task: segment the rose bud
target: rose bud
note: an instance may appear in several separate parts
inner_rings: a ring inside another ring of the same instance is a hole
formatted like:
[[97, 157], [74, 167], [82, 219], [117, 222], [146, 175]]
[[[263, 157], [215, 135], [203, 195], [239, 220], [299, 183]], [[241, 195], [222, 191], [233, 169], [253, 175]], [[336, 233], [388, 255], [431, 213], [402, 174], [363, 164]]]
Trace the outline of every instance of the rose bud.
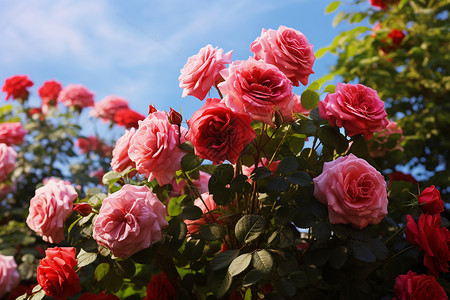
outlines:
[[153, 105], [149, 105], [148, 113], [149, 115], [157, 111], [155, 107]]
[[181, 114], [174, 110], [175, 109], [170, 108], [169, 116], [169, 120], [171, 124], [174, 124], [180, 126], [182, 121], [182, 117]]
[[80, 203], [75, 206], [73, 210], [77, 212], [82, 216], [84, 217], [89, 215], [92, 211], [92, 207], [87, 203]]

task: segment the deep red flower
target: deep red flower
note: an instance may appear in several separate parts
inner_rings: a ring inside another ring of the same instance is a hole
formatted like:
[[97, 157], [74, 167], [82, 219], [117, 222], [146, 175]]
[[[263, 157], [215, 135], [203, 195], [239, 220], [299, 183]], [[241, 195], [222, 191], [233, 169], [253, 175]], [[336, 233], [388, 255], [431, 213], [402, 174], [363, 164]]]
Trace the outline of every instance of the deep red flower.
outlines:
[[396, 279], [394, 289], [396, 296], [395, 300], [431, 299], [436, 300], [443, 300], [448, 299], [446, 294], [444, 290], [436, 280], [433, 276], [424, 274], [420, 275], [412, 271], [408, 271], [407, 275], [399, 275]]
[[389, 180], [389, 184], [388, 189], [393, 181], [401, 181], [410, 182], [414, 184], [415, 186], [418, 182], [417, 181], [412, 175], [403, 173], [403, 172], [396, 171], [388, 175]]
[[181, 125], [182, 119], [182, 117], [180, 113], [171, 108], [168, 116], [169, 116], [169, 120], [171, 124], [180, 125]]
[[165, 272], [161, 272], [163, 273], [153, 275], [153, 276], [147, 287], [146, 296], [143, 300], [170, 300], [175, 299], [176, 291], [173, 285]]
[[423, 264], [427, 267], [429, 273], [437, 277], [440, 272], [446, 273], [449, 269], [450, 253], [450, 233], [447, 228], [444, 227], [440, 228], [441, 224], [441, 216], [438, 214], [434, 215], [422, 214], [417, 224], [416, 223], [411, 215], [407, 215], [407, 228], [405, 231], [405, 235], [408, 241], [418, 247], [425, 252]]
[[42, 100], [47, 103], [52, 100], [53, 100], [53, 105], [55, 105], [58, 97], [63, 87], [62, 86], [59, 82], [52, 80], [51, 80], [44, 82], [44, 83], [38, 90], [38, 92]]
[[77, 263], [76, 256], [76, 249], [72, 247], [57, 247], [53, 248], [50, 248], [45, 251], [46, 257], [40, 261], [40, 263], [37, 269], [37, 281], [44, 291], [46, 295], [54, 298], [58, 300], [63, 300], [78, 293], [81, 289], [79, 282], [79, 278], [74, 269]]
[[92, 211], [92, 207], [87, 203], [79, 203], [72, 209], [77, 212], [82, 216], [88, 216]]
[[117, 125], [121, 126], [125, 126], [127, 129], [134, 128], [139, 128], [138, 121], [145, 120], [145, 116], [131, 109], [123, 109], [117, 111], [114, 116], [114, 121]]
[[388, 35], [387, 38], [391, 40], [393, 45], [395, 46], [399, 46], [405, 37], [405, 35], [402, 30], [396, 29], [391, 29], [391, 30]]
[[444, 203], [441, 197], [439, 190], [436, 189], [434, 185], [433, 185], [423, 190], [418, 199], [418, 202], [422, 211], [425, 213], [434, 214], [439, 214], [444, 211]]
[[28, 87], [29, 87], [33, 86], [33, 82], [29, 79], [27, 75], [15, 75], [17, 76], [13, 76], [6, 79], [4, 84], [1, 90], [7, 93], [5, 100], [8, 100], [9, 98], [27, 100], [29, 95]]

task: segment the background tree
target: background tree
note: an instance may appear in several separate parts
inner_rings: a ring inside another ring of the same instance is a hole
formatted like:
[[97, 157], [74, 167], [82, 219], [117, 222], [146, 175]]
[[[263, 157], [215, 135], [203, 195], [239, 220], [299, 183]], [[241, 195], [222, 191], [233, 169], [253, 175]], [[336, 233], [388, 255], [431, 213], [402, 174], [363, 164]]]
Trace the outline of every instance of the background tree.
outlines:
[[[348, 7], [335, 16], [334, 25], [346, 20], [350, 23], [362, 25], [343, 32], [335, 38], [330, 46], [323, 49], [317, 54], [322, 55], [327, 51], [338, 55], [337, 63], [332, 69], [333, 73], [341, 75], [345, 82], [357, 81], [378, 91], [379, 97], [385, 101], [388, 114], [402, 128], [405, 139], [402, 143], [404, 156], [398, 151], [391, 153], [415, 175], [423, 175], [427, 182], [423, 185], [432, 184], [440, 187], [443, 197], [448, 200], [450, 195], [448, 185], [450, 177], [449, 162], [450, 141], [447, 137], [450, 132], [450, 77], [448, 73], [450, 64], [450, 34], [448, 18], [450, 3], [446, 0], [413, 0], [391, 1], [371, 1], [359, 0], [354, 2], [352, 13]], [[333, 11], [340, 5], [338, 0], [328, 6], [327, 12]], [[392, 164], [383, 166], [393, 168]]]

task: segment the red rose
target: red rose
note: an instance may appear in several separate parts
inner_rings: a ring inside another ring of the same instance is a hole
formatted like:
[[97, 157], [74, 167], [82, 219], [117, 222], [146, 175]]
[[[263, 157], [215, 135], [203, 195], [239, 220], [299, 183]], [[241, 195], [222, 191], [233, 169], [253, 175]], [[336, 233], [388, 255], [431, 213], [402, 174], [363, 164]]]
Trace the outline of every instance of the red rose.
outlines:
[[434, 215], [422, 214], [417, 224], [416, 223], [411, 215], [407, 215], [407, 228], [405, 231], [405, 235], [408, 241], [418, 247], [425, 252], [423, 264], [427, 267], [429, 273], [435, 276], [439, 276], [439, 272], [448, 273], [449, 266], [448, 262], [450, 259], [450, 232], [444, 227], [440, 228], [441, 222], [441, 218], [439, 214]]
[[137, 128], [139, 127], [138, 122], [145, 119], [145, 116], [131, 109], [122, 109], [115, 112], [114, 117], [114, 121], [117, 125], [121, 126], [125, 126], [128, 129], [133, 128]]
[[15, 75], [17, 76], [13, 76], [6, 79], [3, 88], [2, 86], [2, 91], [6, 92], [7, 94], [4, 100], [8, 100], [9, 98], [16, 99], [27, 100], [29, 95], [28, 87], [29, 87], [33, 86], [33, 82], [29, 79], [27, 75]]
[[443, 288], [439, 284], [433, 276], [429, 275], [419, 275], [413, 271], [409, 271], [406, 275], [399, 275], [396, 279], [394, 289], [396, 297], [395, 300], [404, 300], [423, 299], [444, 300], [448, 299], [446, 294]]
[[397, 46], [400, 45], [405, 36], [405, 35], [402, 30], [396, 29], [391, 29], [387, 37], [391, 40], [393, 45]]
[[98, 294], [88, 293], [86, 293], [82, 294], [78, 300], [118, 300], [120, 299], [116, 296], [111, 294], [105, 294], [105, 292], [103, 291]]
[[143, 300], [170, 300], [175, 299], [176, 293], [175, 289], [173, 285], [170, 281], [166, 273], [162, 272], [161, 274], [155, 274], [152, 278], [147, 287], [146, 296]]
[[88, 216], [92, 211], [92, 207], [87, 203], [79, 203], [72, 209], [77, 212], [82, 216]]
[[245, 145], [251, 142], [255, 137], [255, 132], [251, 126], [251, 119], [246, 115], [236, 112], [234, 112], [218, 99], [212, 98], [208, 98], [202, 108], [196, 111], [188, 121], [189, 129], [188, 134], [186, 138], [192, 142], [195, 148], [195, 154], [202, 158], [210, 160], [215, 164], [219, 164], [226, 160], [230, 161], [233, 165], [237, 161]]
[[424, 213], [435, 214], [439, 214], [444, 211], [444, 203], [441, 197], [440, 192], [436, 189], [434, 185], [433, 185], [423, 190], [423, 191], [420, 195], [418, 199], [418, 200], [420, 207]]
[[369, 0], [370, 4], [375, 7], [382, 9], [384, 9], [388, 8], [388, 5], [398, 2], [398, 0]]
[[37, 269], [37, 281], [44, 291], [46, 295], [54, 298], [63, 300], [78, 293], [81, 289], [79, 282], [79, 278], [74, 269], [77, 264], [76, 255], [76, 249], [72, 247], [56, 247], [54, 248], [50, 248], [45, 251], [46, 257], [40, 261], [40, 263]]
[[58, 97], [60, 93], [62, 90], [62, 86], [59, 82], [52, 80], [51, 81], [47, 81], [39, 88], [38, 92], [42, 100], [42, 111], [45, 113], [49, 112], [48, 111], [50, 106], [56, 106]]

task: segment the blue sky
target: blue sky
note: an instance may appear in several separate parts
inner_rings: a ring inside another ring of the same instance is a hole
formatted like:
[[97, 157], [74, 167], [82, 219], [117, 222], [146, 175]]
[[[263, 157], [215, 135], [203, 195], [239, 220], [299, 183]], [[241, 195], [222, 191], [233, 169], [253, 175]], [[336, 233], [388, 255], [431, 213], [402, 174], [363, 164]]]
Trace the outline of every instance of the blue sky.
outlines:
[[[181, 108], [183, 116], [187, 119], [204, 103], [193, 97], [181, 98], [182, 91], [178, 86], [178, 76], [188, 57], [197, 53], [201, 47], [211, 44], [227, 51], [233, 50], [232, 60], [245, 59], [253, 55], [249, 49], [250, 45], [260, 34], [262, 28], [277, 28], [282, 25], [294, 28], [304, 33], [316, 50], [329, 44], [339, 31], [331, 26], [333, 15], [325, 15], [325, 8], [332, 1], [322, 0], [257, 0], [235, 1], [231, 0], [199, 1], [89, 0], [24, 0], [18, 1], [0, 0], [0, 81], [15, 74], [27, 74], [36, 85], [31, 89], [33, 101], [38, 105], [37, 88], [46, 80], [55, 79], [66, 85], [70, 83], [81, 83], [95, 93], [95, 100], [99, 101], [108, 95], [114, 94], [128, 99], [132, 108], [146, 115], [149, 104], [154, 104], [157, 109]], [[316, 74], [310, 77], [310, 82], [326, 74], [335, 58], [328, 55], [316, 61], [314, 67]], [[295, 88], [295, 93], [301, 93], [305, 87]]]

